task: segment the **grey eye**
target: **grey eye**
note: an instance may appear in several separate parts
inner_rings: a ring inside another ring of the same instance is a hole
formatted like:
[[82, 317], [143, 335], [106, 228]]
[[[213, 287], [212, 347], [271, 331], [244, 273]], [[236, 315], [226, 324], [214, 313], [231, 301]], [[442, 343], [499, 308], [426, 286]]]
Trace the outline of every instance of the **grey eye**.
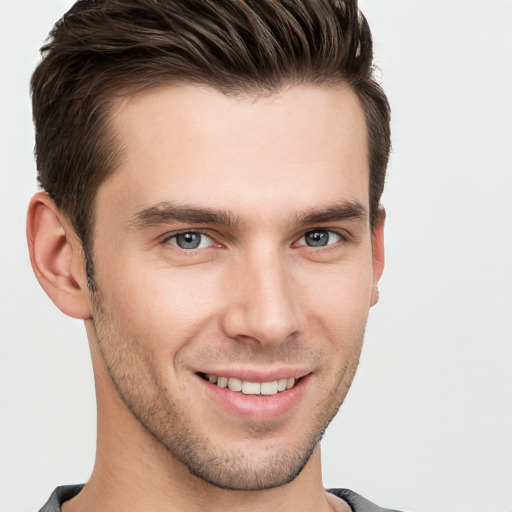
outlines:
[[185, 232], [174, 235], [169, 238], [169, 242], [173, 245], [185, 250], [201, 249], [207, 247], [212, 244], [212, 240], [208, 236], [202, 233], [198, 232]]
[[337, 233], [332, 231], [326, 230], [316, 230], [308, 232], [303, 236], [298, 245], [306, 245], [312, 247], [324, 247], [335, 243], [339, 241], [342, 237]]

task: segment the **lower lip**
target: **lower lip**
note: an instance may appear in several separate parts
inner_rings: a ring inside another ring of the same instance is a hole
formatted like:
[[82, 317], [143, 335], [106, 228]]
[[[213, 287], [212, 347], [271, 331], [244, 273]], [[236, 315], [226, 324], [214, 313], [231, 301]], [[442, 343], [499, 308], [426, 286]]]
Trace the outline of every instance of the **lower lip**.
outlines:
[[301, 378], [296, 383], [293, 388], [270, 396], [264, 395], [246, 395], [240, 392], [231, 391], [227, 388], [220, 387], [198, 376], [198, 377], [204, 385], [208, 396], [217, 402], [231, 413], [247, 420], [258, 421], [270, 421], [279, 419], [299, 404], [304, 395], [308, 383], [311, 377], [311, 373]]

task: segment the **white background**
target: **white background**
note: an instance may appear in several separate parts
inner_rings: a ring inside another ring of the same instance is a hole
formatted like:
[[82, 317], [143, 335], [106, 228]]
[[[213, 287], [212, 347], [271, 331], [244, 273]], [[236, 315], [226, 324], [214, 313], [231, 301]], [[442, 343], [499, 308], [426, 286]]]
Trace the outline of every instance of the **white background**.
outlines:
[[[512, 2], [508, 0], [361, 0], [361, 6], [372, 25], [382, 80], [392, 104], [394, 148], [384, 200], [388, 213], [387, 240], [387, 267], [381, 285], [381, 302], [371, 313], [361, 365], [352, 390], [323, 442], [325, 486], [351, 487], [379, 504], [413, 512], [512, 512], [512, 203]], [[66, 0], [0, 0], [0, 187], [1, 471], [0, 510], [7, 512], [37, 511], [58, 484], [84, 482], [92, 469], [95, 445], [95, 408], [91, 368], [83, 325], [62, 315], [46, 297], [30, 271], [24, 236], [24, 215], [29, 198], [36, 188], [28, 81], [38, 58], [38, 49], [52, 25], [72, 4]]]

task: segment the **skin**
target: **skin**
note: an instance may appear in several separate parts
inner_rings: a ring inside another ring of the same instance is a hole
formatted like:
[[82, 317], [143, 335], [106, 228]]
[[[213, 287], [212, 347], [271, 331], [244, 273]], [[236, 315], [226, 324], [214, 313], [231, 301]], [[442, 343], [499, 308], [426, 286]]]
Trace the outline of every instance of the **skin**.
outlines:
[[[95, 201], [94, 254], [96, 292], [88, 289], [82, 248], [67, 220], [44, 192], [37, 194], [30, 204], [27, 229], [31, 259], [37, 278], [58, 307], [67, 314], [85, 320], [93, 360], [98, 406], [98, 442], [95, 468], [83, 492], [63, 506], [64, 512], [91, 510], [212, 510], [306, 511], [349, 510], [346, 504], [323, 491], [319, 439], [346, 396], [358, 363], [368, 312], [378, 299], [377, 284], [383, 269], [383, 211], [372, 232], [369, 225], [368, 168], [365, 115], [354, 93], [346, 87], [297, 86], [266, 97], [228, 97], [207, 88], [186, 86], [164, 88], [119, 100], [111, 122], [125, 150], [119, 168], [100, 188]], [[257, 397], [241, 399], [219, 400], [219, 388], [200, 378], [202, 373], [270, 380], [277, 375], [304, 377], [293, 391], [276, 395], [274, 404]], [[200, 247], [183, 249], [183, 232], [199, 233]], [[328, 245], [308, 246], [316, 235]]]

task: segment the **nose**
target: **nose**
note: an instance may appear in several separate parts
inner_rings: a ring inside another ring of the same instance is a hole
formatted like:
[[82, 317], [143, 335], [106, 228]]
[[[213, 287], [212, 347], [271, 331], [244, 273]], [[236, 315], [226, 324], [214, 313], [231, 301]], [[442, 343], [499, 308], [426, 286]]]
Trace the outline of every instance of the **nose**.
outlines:
[[284, 341], [298, 334], [301, 327], [301, 314], [294, 280], [291, 269], [276, 250], [276, 253], [254, 254], [238, 265], [232, 267], [229, 278], [225, 281], [228, 287], [227, 294], [229, 298], [222, 318], [223, 330], [228, 336], [246, 344], [273, 345]]

